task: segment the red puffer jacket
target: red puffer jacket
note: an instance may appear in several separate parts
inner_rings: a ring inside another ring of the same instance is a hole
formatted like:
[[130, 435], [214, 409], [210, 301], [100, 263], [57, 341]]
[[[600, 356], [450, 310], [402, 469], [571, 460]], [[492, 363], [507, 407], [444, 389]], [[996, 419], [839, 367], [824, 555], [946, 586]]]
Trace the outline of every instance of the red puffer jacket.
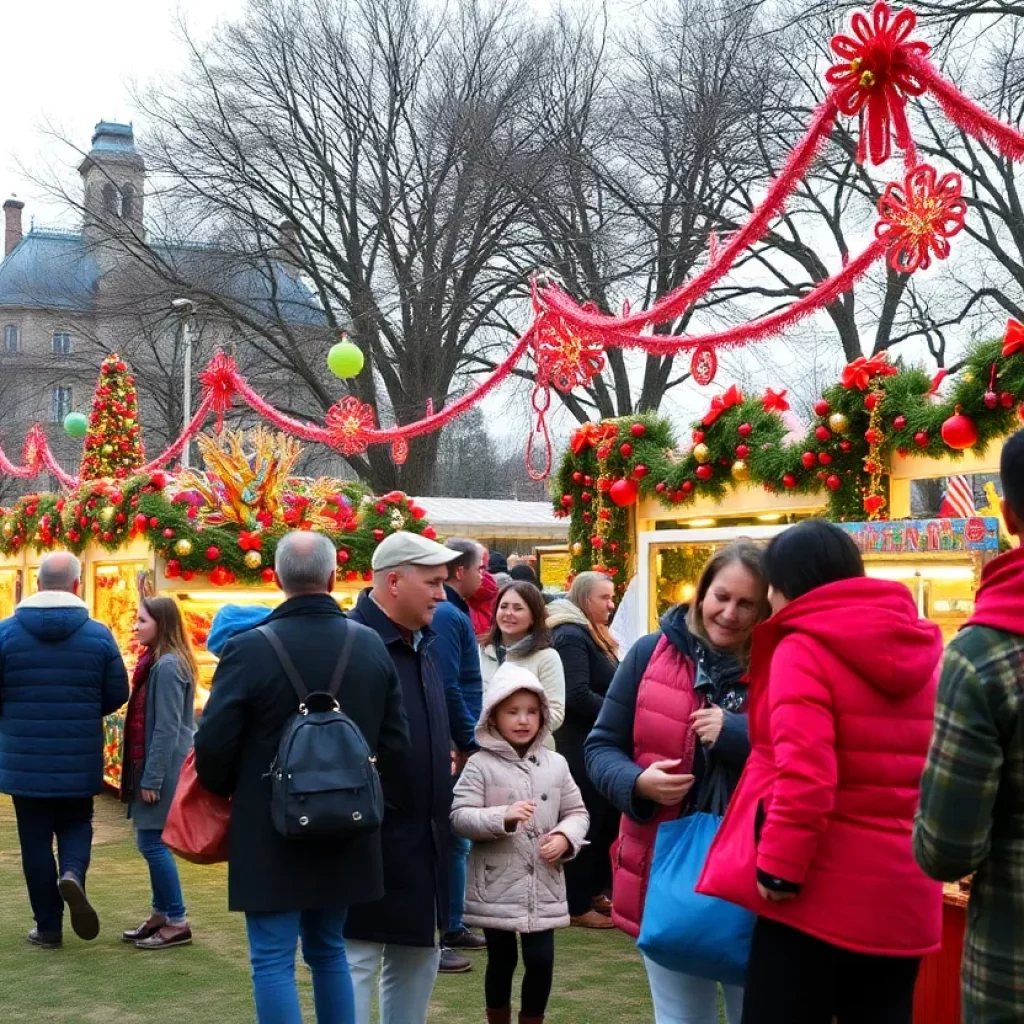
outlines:
[[[797, 599], [755, 631], [750, 674], [749, 725], [752, 751], [697, 887], [699, 891], [722, 898], [835, 945], [858, 952], [883, 955], [923, 955], [940, 948], [942, 885], [928, 879], [916, 864], [912, 850], [912, 825], [931, 734], [942, 639], [938, 626], [920, 618], [908, 588], [897, 582], [860, 578], [823, 586]], [[793, 900], [772, 903], [758, 896], [757, 872], [801, 885]]]

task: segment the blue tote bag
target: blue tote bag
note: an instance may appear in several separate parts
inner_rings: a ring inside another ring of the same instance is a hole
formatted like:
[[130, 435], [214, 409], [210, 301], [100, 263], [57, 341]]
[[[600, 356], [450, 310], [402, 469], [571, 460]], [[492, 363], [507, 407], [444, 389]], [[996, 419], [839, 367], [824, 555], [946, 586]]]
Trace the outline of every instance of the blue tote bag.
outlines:
[[[657, 964], [671, 970], [731, 985], [743, 985], [749, 954], [755, 915], [745, 909], [719, 899], [694, 892], [709, 850], [722, 820], [720, 814], [698, 809], [694, 814], [662, 824], [657, 833], [638, 945], [642, 952]], [[719, 772], [712, 772], [705, 789], [712, 796], [701, 805], [724, 810], [724, 793]]]

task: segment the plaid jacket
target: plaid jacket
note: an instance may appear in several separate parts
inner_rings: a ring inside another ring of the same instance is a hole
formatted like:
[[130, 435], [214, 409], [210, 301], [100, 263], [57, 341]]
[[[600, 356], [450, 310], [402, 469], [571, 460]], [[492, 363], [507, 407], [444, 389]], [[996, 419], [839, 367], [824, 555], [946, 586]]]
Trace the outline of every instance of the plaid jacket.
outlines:
[[914, 851], [919, 864], [931, 877], [949, 882], [975, 872], [970, 898], [963, 964], [964, 1024], [1017, 1024], [1024, 1019], [1024, 636], [984, 626], [970, 626], [957, 635], [946, 651], [939, 689], [935, 726], [914, 829]]

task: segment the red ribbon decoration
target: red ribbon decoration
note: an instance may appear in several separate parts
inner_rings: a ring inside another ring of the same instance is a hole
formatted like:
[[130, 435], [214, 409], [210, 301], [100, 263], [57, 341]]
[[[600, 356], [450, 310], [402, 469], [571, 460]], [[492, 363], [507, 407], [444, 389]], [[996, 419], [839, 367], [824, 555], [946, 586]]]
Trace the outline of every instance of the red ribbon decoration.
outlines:
[[239, 545], [243, 551], [262, 551], [262, 540], [260, 534], [252, 532], [240, 531], [238, 541]]
[[898, 373], [898, 369], [888, 362], [887, 353], [883, 352], [870, 358], [859, 357], [843, 369], [841, 377], [841, 385], [848, 390], [855, 388], [862, 391], [867, 390], [872, 379], [879, 376], [890, 376]]
[[743, 402], [745, 397], [734, 383], [723, 395], [715, 396], [712, 400], [710, 408], [702, 421], [703, 427], [709, 427], [714, 424], [721, 415], [728, 409]]
[[849, 116], [860, 115], [861, 129], [857, 158], [862, 164], [867, 156], [876, 165], [884, 163], [891, 156], [893, 136], [900, 150], [912, 149], [913, 141], [906, 115], [906, 96], [921, 96], [927, 87], [917, 70], [915, 61], [930, 54], [930, 46], [924, 41], [908, 39], [916, 24], [916, 15], [908, 9], [901, 10], [892, 18], [888, 5], [880, 0], [873, 7], [870, 21], [863, 11], [854, 12], [850, 21], [850, 34], [836, 34], [831, 41], [832, 51], [843, 60], [828, 69], [825, 76], [827, 82], [834, 86], [833, 95], [839, 111]]
[[1024, 325], [1011, 317], [1008, 321], [1001, 354], [1004, 359], [1019, 353], [1024, 352]]
[[767, 412], [772, 412], [783, 413], [789, 411], [791, 407], [786, 398], [788, 392], [786, 389], [776, 392], [769, 388], [766, 391], [762, 399], [762, 407]]
[[588, 447], [601, 447], [605, 442], [615, 439], [618, 435], [618, 429], [614, 424], [587, 422], [574, 432], [570, 440], [570, 446], [573, 454], [578, 456]]
[[216, 429], [218, 433], [222, 428], [225, 414], [230, 408], [233, 394], [236, 392], [238, 375], [237, 366], [234, 359], [219, 350], [211, 360], [206, 369], [198, 377], [204, 389], [204, 397], [209, 395], [216, 418]]

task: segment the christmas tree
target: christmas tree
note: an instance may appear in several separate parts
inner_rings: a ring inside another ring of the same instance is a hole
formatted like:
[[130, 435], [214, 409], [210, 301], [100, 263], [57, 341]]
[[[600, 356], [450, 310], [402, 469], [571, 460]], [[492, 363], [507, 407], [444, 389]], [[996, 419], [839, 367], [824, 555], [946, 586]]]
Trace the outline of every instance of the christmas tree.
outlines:
[[128, 371], [127, 365], [114, 353], [103, 360], [94, 397], [79, 475], [83, 480], [109, 477], [122, 479], [137, 471], [143, 464], [144, 454], [138, 418], [137, 397], [134, 378]]

